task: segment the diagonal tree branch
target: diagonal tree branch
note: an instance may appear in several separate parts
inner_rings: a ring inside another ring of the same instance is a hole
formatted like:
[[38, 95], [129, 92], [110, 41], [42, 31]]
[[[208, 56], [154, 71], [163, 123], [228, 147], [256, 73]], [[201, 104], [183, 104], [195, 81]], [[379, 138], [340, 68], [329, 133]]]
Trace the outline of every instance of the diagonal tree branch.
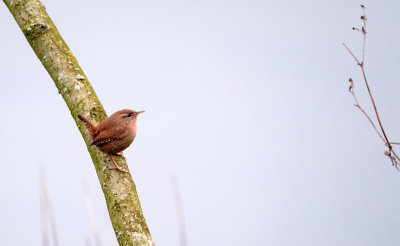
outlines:
[[[74, 56], [64, 41], [39, 0], [3, 0], [13, 16], [37, 56], [50, 75], [64, 100], [84, 139], [93, 162], [106, 201], [109, 214], [119, 245], [154, 245], [142, 211], [135, 185], [129, 173], [110, 171], [106, 168], [111, 162], [107, 156], [89, 144], [90, 138], [82, 122], [77, 119], [77, 114], [82, 114], [95, 123], [99, 123], [106, 118], [106, 114], [96, 94]], [[118, 164], [127, 170], [127, 164], [124, 157], [116, 157]]]

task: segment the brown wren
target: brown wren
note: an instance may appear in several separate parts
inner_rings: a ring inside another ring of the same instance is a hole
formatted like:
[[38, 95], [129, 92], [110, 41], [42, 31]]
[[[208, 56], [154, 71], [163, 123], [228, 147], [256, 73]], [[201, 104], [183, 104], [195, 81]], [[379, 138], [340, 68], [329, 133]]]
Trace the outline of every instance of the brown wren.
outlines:
[[91, 145], [95, 145], [99, 150], [107, 154], [111, 159], [116, 167], [109, 168], [109, 170], [118, 170], [124, 172], [128, 172], [128, 171], [118, 166], [114, 159], [113, 159], [112, 155], [118, 155], [123, 156], [122, 151], [129, 147], [134, 140], [136, 136], [137, 126], [137, 119], [138, 115], [146, 111], [136, 111], [128, 109], [124, 109], [116, 112], [101, 122], [96, 126], [89, 122], [86, 118], [79, 114], [76, 116], [85, 123], [91, 138]]

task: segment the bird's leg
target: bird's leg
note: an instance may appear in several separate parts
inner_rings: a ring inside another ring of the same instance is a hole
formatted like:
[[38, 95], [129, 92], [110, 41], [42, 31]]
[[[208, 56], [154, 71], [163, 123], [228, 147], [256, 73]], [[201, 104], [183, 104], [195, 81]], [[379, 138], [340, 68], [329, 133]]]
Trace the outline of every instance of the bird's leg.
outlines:
[[122, 151], [115, 154], [119, 156], [126, 158], [125, 157]]
[[113, 162], [115, 166], [116, 167], [107, 168], [110, 170], [119, 170], [119, 171], [128, 173], [128, 171], [118, 166], [113, 157], [111, 156], [113, 155], [108, 155], [111, 159]]

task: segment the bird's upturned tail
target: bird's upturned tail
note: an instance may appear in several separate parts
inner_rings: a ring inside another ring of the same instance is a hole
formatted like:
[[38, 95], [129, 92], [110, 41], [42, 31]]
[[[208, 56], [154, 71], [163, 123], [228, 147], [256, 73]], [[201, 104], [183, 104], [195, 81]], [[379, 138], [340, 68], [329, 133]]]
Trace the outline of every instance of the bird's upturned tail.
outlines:
[[80, 120], [84, 122], [87, 128], [92, 139], [93, 140], [95, 136], [97, 131], [95, 126], [91, 123], [83, 116], [79, 114], [77, 116]]

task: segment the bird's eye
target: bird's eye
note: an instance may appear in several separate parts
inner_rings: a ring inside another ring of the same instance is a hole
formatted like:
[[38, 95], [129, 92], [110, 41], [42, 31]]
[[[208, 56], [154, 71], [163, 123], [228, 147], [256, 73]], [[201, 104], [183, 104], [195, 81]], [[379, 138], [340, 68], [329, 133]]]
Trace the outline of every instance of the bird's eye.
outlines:
[[132, 115], [132, 113], [130, 113], [126, 116], [129, 117], [133, 116]]

